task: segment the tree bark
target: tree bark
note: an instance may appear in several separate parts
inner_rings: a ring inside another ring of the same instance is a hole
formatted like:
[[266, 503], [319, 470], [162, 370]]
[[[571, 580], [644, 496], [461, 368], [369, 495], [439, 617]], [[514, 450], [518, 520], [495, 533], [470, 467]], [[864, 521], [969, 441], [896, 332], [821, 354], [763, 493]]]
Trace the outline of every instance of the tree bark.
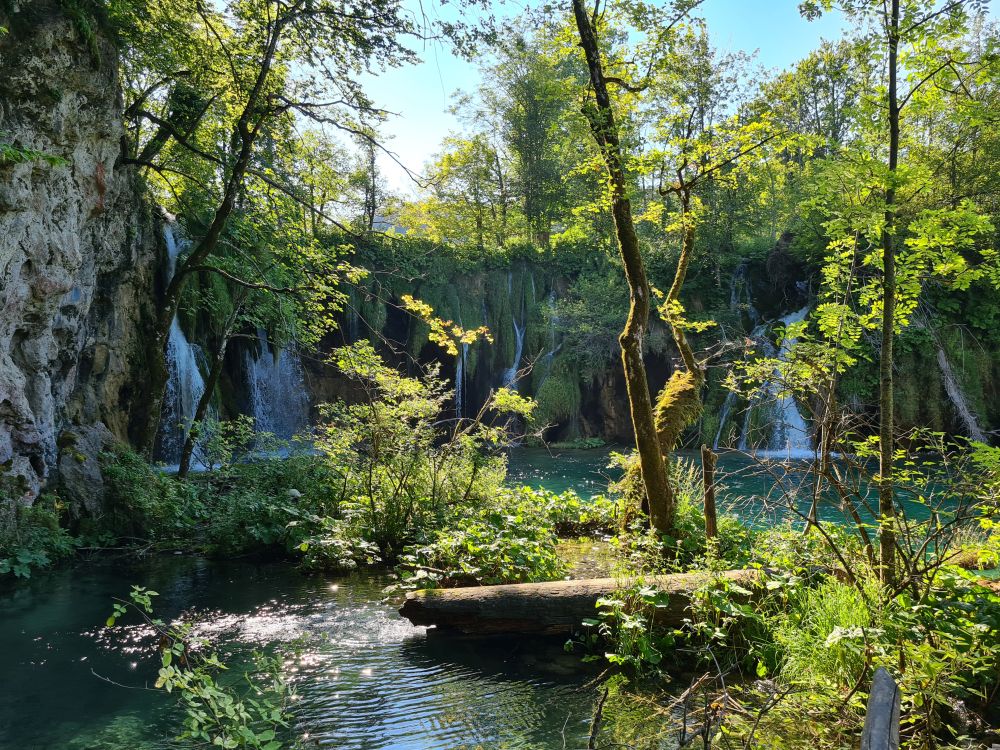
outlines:
[[[415, 625], [436, 626], [472, 634], [564, 634], [580, 630], [584, 619], [596, 618], [598, 599], [618, 594], [630, 582], [613, 578], [594, 579], [428, 590], [409, 592], [399, 612]], [[760, 581], [761, 571], [735, 570], [716, 574], [705, 572], [671, 574], [644, 579], [643, 583], [668, 594], [667, 605], [652, 612], [654, 623], [665, 626], [681, 626], [690, 613], [689, 609], [694, 593], [719, 575], [726, 581], [750, 588]]]
[[888, 46], [888, 92], [887, 97], [889, 132], [888, 170], [885, 194], [885, 211], [881, 237], [883, 256], [883, 306], [881, 326], [880, 386], [880, 412], [879, 417], [880, 459], [879, 506], [880, 548], [879, 568], [881, 581], [890, 586], [895, 585], [895, 514], [893, 465], [894, 449], [894, 380], [893, 371], [896, 292], [895, 250], [893, 236], [895, 220], [895, 182], [899, 151], [900, 121], [897, 89], [900, 0], [891, 0], [890, 16], [887, 20]]
[[[681, 249], [675, 274], [671, 287], [667, 295], [667, 302], [678, 302], [694, 250], [695, 236], [694, 220], [691, 214], [691, 186], [681, 185], [677, 192], [681, 203], [683, 232]], [[695, 360], [694, 353], [687, 340], [684, 331], [671, 321], [671, 329], [673, 337], [688, 371], [700, 379], [702, 373]]]
[[715, 492], [715, 470], [717, 455], [706, 445], [701, 445], [701, 452], [703, 476], [704, 517], [706, 538], [710, 539], [718, 537], [717, 514]]
[[625, 326], [619, 337], [628, 398], [642, 478], [648, 502], [651, 526], [663, 534], [674, 530], [675, 500], [669, 483], [656, 429], [653, 406], [642, 355], [650, 308], [650, 289], [633, 222], [618, 134], [596, 35], [582, 0], [573, 0], [574, 15], [588, 66], [595, 104], [589, 103], [583, 108], [594, 137], [600, 148], [610, 179], [613, 219], [630, 295], [630, 308]]

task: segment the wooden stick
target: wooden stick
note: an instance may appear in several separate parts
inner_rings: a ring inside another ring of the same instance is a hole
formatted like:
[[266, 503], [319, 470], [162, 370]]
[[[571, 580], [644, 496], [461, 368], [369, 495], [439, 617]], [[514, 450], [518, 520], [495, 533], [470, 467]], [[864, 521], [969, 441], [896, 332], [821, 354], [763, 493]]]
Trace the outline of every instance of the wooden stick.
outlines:
[[701, 453], [703, 472], [704, 513], [705, 521], [706, 539], [716, 538], [718, 534], [717, 521], [717, 514], [715, 498], [715, 482], [714, 478], [717, 455], [704, 443], [701, 447]]

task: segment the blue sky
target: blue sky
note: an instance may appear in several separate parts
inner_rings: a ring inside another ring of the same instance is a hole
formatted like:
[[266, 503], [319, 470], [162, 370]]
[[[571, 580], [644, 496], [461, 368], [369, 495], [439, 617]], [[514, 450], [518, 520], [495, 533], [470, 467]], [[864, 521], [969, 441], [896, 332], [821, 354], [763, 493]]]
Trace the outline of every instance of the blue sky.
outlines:
[[[433, 43], [420, 51], [422, 63], [388, 71], [369, 80], [369, 93], [378, 105], [395, 113], [384, 127], [389, 147], [409, 169], [417, 172], [437, 150], [443, 137], [460, 128], [456, 119], [446, 111], [455, 90], [473, 91], [480, 85], [477, 67], [451, 55], [445, 46]], [[715, 47], [725, 51], [757, 52], [757, 62], [768, 68], [786, 68], [817, 47], [822, 39], [835, 39], [841, 36], [845, 21], [839, 13], [832, 13], [812, 22], [804, 20], [798, 13], [798, 0], [705, 0], [697, 12], [705, 19]], [[380, 165], [392, 190], [410, 193], [412, 184], [402, 169], [383, 156]], [[497, 6], [497, 15], [511, 16], [527, 6], [523, 0]], [[424, 12], [430, 17], [450, 10], [451, 6], [441, 7], [433, 0], [423, 3]], [[409, 6], [419, 8], [418, 0], [407, 0]]]

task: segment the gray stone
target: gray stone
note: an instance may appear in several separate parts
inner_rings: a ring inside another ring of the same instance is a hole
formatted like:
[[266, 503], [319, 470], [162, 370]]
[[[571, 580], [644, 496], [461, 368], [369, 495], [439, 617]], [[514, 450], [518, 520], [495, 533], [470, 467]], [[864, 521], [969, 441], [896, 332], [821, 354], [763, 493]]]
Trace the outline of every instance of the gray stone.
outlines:
[[59, 451], [57, 464], [59, 496], [68, 504], [71, 514], [75, 517], [100, 514], [104, 495], [104, 484], [100, 464], [100, 454], [113, 448], [118, 440], [102, 423], [93, 425], [71, 428], [61, 431], [58, 440]]
[[[0, 17], [11, 33], [0, 35], [0, 138], [17, 146], [35, 148], [65, 161], [54, 166], [40, 159], [21, 164], [0, 164], [0, 467], [24, 480], [26, 501], [57, 480], [56, 469], [73, 467], [73, 483], [86, 478], [61, 455], [56, 438], [69, 425], [83, 437], [87, 429], [124, 439], [144, 400], [141, 372], [144, 332], [153, 313], [154, 283], [160, 249], [159, 228], [134, 169], [122, 164], [121, 94], [118, 80], [116, 52], [106, 39], [99, 39], [100, 61], [95, 61], [56, 0], [25, 0]], [[79, 453], [104, 444], [104, 437], [81, 439]], [[80, 508], [93, 510], [94, 498], [79, 496]]]

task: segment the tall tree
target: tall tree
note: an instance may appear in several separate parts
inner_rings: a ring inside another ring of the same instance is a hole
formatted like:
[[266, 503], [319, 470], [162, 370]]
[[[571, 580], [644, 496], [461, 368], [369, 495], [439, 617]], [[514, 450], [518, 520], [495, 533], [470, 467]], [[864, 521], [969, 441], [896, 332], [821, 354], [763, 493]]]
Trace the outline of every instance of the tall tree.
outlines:
[[[675, 497], [670, 485], [660, 446], [643, 356], [643, 343], [648, 327], [651, 290], [634, 222], [624, 154], [598, 35], [599, 3], [590, 14], [582, 0], [573, 0], [573, 15], [589, 73], [590, 83], [583, 109], [608, 174], [608, 189], [618, 244], [630, 296], [629, 311], [625, 326], [619, 338], [630, 410], [642, 478], [652, 526], [663, 534], [673, 531], [676, 508]], [[621, 84], [622, 80], [612, 76], [609, 82]]]
[[[881, 271], [880, 296], [878, 301], [879, 321], [879, 570], [882, 581], [891, 586], [896, 580], [896, 498], [894, 477], [896, 449], [894, 388], [895, 336], [908, 311], [900, 319], [899, 300], [898, 255], [901, 229], [899, 197], [901, 188], [907, 187], [908, 175], [900, 170], [903, 111], [925, 87], [956, 77], [962, 82], [958, 70], [968, 62], [954, 43], [967, 26], [970, 11], [984, 5], [978, 0], [854, 0], [841, 4], [843, 11], [862, 26], [871, 25], [869, 37], [884, 67], [883, 99], [875, 120], [880, 133], [866, 145], [874, 148], [883, 160], [880, 217], [877, 229]], [[802, 11], [808, 18], [832, 7], [830, 0], [811, 0], [801, 4]]]

